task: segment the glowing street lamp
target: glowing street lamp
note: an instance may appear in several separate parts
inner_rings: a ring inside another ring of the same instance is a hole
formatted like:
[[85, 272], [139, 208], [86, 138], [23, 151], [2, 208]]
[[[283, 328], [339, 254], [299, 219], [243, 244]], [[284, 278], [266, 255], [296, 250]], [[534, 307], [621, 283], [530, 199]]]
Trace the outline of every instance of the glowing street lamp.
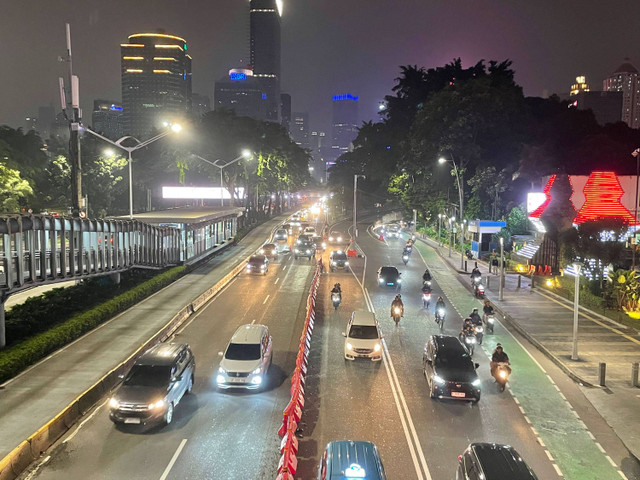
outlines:
[[[211, 161], [201, 156], [196, 154], [191, 154], [195, 157], [206, 163], [210, 164], [219, 168], [220, 170], [221, 206], [224, 206], [224, 198], [223, 192], [224, 188], [223, 181], [223, 169], [230, 165], [235, 163], [243, 159], [251, 159], [253, 155], [250, 149], [244, 149], [241, 151], [241, 155], [230, 161], [226, 163], [222, 164], [218, 163], [222, 160], [219, 159]], [[231, 197], [233, 195], [229, 192]]]
[[[463, 206], [464, 199], [463, 184], [464, 186], [463, 177], [463, 171], [461, 170], [462, 164], [459, 168], [455, 161], [452, 153], [450, 151], [451, 159], [448, 159], [444, 157], [440, 157], [438, 160], [439, 164], [451, 163], [454, 169], [459, 194], [460, 218], [464, 220], [464, 204]], [[461, 220], [460, 246], [461, 248], [461, 270], [463, 269], [464, 263], [464, 242], [465, 222]]]

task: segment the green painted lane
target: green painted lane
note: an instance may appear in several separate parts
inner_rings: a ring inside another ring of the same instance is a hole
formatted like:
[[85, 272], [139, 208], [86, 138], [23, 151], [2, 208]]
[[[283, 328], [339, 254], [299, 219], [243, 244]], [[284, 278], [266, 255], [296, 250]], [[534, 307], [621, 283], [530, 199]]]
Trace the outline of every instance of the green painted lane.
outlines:
[[[605, 453], [601, 452], [581, 420], [556, 388], [542, 367], [533, 359], [519, 342], [501, 326], [497, 326], [494, 335], [485, 335], [482, 347], [490, 355], [498, 342], [502, 344], [510, 358], [513, 370], [509, 383], [511, 393], [518, 402], [532, 426], [542, 440], [566, 479], [571, 480], [618, 480], [622, 477], [618, 469], [610, 463]], [[475, 308], [481, 308], [481, 302], [474, 298], [444, 263], [433, 248], [421, 242], [417, 241], [415, 245], [451, 304], [458, 312], [465, 316]]]

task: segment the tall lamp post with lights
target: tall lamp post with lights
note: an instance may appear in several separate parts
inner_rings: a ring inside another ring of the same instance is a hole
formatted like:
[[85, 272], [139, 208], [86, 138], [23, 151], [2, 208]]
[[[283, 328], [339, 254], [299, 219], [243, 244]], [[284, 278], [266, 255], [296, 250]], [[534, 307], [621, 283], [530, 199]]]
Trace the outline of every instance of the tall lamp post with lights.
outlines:
[[354, 177], [354, 187], [353, 210], [353, 232], [354, 240], [357, 236], [357, 188], [358, 178], [366, 179], [365, 175], [355, 174]]
[[[132, 153], [137, 150], [141, 149], [173, 132], [176, 133], [180, 132], [182, 129], [181, 125], [177, 124], [172, 124], [166, 130], [155, 136], [143, 142], [132, 136], [125, 136], [115, 141], [109, 139], [89, 129], [85, 128], [84, 131], [89, 133], [116, 147], [125, 151], [128, 153], [129, 188], [129, 218], [133, 220], [133, 191], [132, 168]], [[137, 143], [131, 147], [123, 145], [123, 142], [130, 139]]]
[[[218, 163], [222, 161], [219, 159], [211, 161], [201, 156], [196, 154], [191, 154], [196, 158], [220, 169], [221, 202], [221, 206], [224, 206], [224, 197], [223, 193], [224, 189], [223, 178], [223, 169], [243, 159], [250, 159], [252, 155], [251, 151], [247, 149], [244, 149], [241, 154], [241, 155], [230, 161], [225, 163]], [[233, 198], [232, 192], [229, 192], [231, 198]]]
[[464, 206], [463, 175], [462, 164], [459, 167], [450, 151], [451, 159], [440, 157], [438, 160], [439, 164], [450, 163], [453, 167], [459, 194], [460, 221], [461, 229], [460, 237], [461, 255], [461, 265], [460, 269], [462, 270], [464, 266], [464, 236], [465, 232], [464, 211]]
[[[635, 206], [634, 217], [637, 223], [638, 217], [638, 201], [639, 191], [640, 169], [640, 148], [638, 148], [632, 152], [632, 156], [636, 157], [636, 178], [635, 201]], [[634, 241], [632, 244], [632, 270], [635, 270], [636, 262], [636, 244], [635, 246], [636, 233], [635, 226], [633, 232], [633, 237]]]

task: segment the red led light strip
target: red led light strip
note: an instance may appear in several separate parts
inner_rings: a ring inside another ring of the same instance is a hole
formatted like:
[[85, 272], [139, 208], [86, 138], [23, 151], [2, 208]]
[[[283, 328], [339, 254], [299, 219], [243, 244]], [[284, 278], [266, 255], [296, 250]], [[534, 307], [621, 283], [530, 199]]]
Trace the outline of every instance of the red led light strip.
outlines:
[[634, 225], [639, 224], [632, 214], [619, 202], [624, 192], [614, 172], [609, 172], [593, 171], [589, 177], [583, 190], [585, 197], [585, 202], [572, 222], [578, 224], [603, 218], [621, 218], [625, 224]]
[[540, 218], [543, 213], [549, 204], [551, 199], [550, 191], [555, 180], [557, 175], [553, 174], [549, 179], [546, 185], [543, 190], [543, 192], [545, 195], [545, 201], [532, 212], [528, 217]]

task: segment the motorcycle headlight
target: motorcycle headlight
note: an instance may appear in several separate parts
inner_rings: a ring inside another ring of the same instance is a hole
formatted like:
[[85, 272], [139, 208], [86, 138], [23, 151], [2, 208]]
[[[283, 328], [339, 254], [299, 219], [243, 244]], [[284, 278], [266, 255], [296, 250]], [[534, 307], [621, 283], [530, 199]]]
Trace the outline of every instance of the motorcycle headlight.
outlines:
[[381, 345], [377, 343], [377, 344], [374, 345], [374, 351], [377, 352], [381, 350]]
[[505, 370], [501, 370], [499, 373], [499, 376], [504, 379], [507, 378], [507, 372]]
[[119, 402], [115, 397], [112, 397], [109, 402], [109, 406], [114, 409], [120, 408], [119, 407], [120, 403]]
[[439, 376], [438, 375], [434, 375], [433, 377], [433, 381], [437, 384], [442, 385], [446, 384], [445, 383], [444, 379], [443, 379]]
[[478, 387], [481, 385], [481, 380], [479, 379], [477, 379], [472, 382], [472, 384], [473, 386]]
[[353, 348], [353, 347], [351, 343], [347, 342], [346, 344], [346, 348], [349, 350], [352, 350]]
[[408, 260], [408, 256], [404, 255], [406, 256], [403, 256], [403, 260]]
[[495, 322], [495, 321], [494, 317], [488, 317], [488, 322], [492, 324]]
[[478, 326], [475, 329], [477, 334], [478, 333], [482, 333], [483, 331], [483, 327], [479, 326]]
[[476, 341], [475, 337], [474, 337], [468, 336], [470, 337], [466, 337], [465, 342], [471, 344], [476, 342]]
[[395, 307], [394, 309], [394, 313], [399, 314], [401, 313], [401, 311], [399, 307]]
[[438, 314], [442, 316], [443, 314], [444, 316], [444, 311], [443, 309], [439, 309], [438, 312]]
[[325, 247], [326, 249], [326, 245], [327, 246], [325, 242], [323, 242], [322, 245], [323, 250]]

